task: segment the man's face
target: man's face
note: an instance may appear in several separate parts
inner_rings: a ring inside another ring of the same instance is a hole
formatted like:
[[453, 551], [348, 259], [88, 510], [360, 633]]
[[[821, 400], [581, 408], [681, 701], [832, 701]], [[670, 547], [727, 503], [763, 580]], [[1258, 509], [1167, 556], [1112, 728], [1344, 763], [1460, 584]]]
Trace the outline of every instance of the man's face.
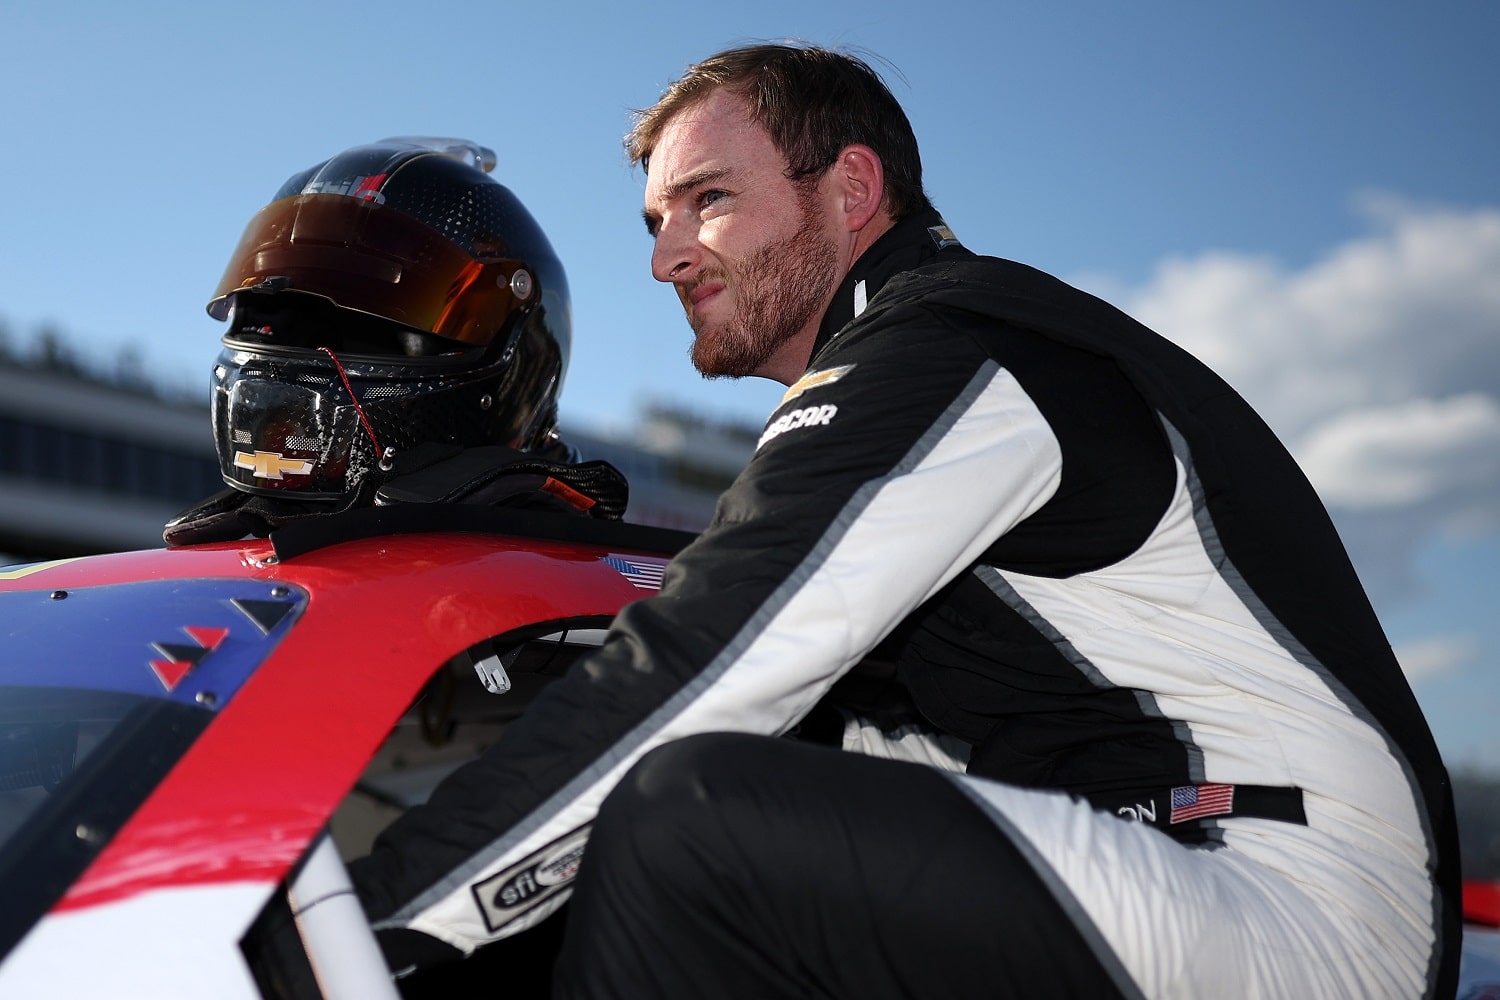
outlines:
[[837, 234], [822, 186], [795, 185], [785, 177], [786, 162], [762, 127], [750, 120], [739, 97], [722, 90], [668, 122], [650, 156], [644, 215], [655, 240], [651, 269], [656, 279], [674, 284], [696, 336], [691, 354], [694, 364], [706, 377], [760, 375], [790, 383], [803, 372], [821, 319], [841, 274]]

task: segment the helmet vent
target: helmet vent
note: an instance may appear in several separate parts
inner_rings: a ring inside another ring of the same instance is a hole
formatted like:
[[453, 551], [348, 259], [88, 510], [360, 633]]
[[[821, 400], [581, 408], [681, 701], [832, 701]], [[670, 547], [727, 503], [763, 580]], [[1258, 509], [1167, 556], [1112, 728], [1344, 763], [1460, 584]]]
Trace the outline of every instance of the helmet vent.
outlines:
[[410, 395], [415, 391], [414, 387], [399, 385], [377, 385], [370, 388], [363, 394], [369, 398], [378, 399], [398, 398]]
[[335, 382], [334, 378], [319, 374], [308, 373], [295, 375], [294, 381], [300, 384], [316, 387], [322, 389], [330, 389], [334, 386]]

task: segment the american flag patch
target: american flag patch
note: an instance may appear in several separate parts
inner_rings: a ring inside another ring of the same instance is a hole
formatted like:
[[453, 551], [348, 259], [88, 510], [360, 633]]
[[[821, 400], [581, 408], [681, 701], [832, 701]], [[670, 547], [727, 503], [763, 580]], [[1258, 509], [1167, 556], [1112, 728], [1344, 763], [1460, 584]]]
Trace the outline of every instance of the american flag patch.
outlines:
[[1230, 814], [1233, 810], [1234, 786], [1229, 784], [1205, 784], [1193, 786], [1174, 787], [1171, 792], [1171, 809], [1169, 822], [1174, 824], [1204, 817]]
[[628, 557], [609, 553], [602, 561], [621, 574], [637, 588], [651, 590], [660, 590], [665, 566], [669, 560], [651, 557], [635, 556]]

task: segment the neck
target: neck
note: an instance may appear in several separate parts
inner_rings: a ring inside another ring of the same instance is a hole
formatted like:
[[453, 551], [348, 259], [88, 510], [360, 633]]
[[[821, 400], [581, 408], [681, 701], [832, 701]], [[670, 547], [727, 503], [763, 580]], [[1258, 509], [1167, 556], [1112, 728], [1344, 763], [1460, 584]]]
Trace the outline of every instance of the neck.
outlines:
[[757, 373], [789, 387], [804, 374], [810, 361], [825, 316], [848, 275], [856, 263], [895, 223], [887, 216], [881, 214], [859, 230], [852, 232], [846, 246], [841, 270], [832, 289], [816, 315], [798, 334], [782, 344]]
[[895, 223], [882, 215], [877, 235], [860, 246], [858, 255], [849, 262], [839, 286], [825, 307], [823, 318], [801, 369], [792, 376], [799, 379], [819, 350], [836, 336], [844, 326], [858, 315], [861, 301], [868, 301], [876, 296], [887, 280], [895, 274], [918, 266], [936, 254], [969, 254], [952, 237], [936, 210], [928, 208]]

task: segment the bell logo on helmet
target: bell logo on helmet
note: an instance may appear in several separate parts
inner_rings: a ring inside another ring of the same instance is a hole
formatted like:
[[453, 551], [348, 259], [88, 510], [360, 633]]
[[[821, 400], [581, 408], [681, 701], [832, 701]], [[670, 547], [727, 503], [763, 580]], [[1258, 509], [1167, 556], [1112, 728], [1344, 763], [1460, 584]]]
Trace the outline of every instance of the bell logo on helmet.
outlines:
[[282, 480], [286, 474], [299, 475], [307, 475], [313, 471], [313, 462], [305, 460], [284, 458], [283, 454], [256, 450], [253, 454], [240, 451], [236, 452], [233, 463], [235, 467], [249, 470], [255, 478]]
[[351, 179], [331, 180], [315, 180], [307, 184], [303, 190], [303, 194], [333, 194], [346, 195], [363, 200], [382, 203], [386, 200], [379, 188], [388, 175], [383, 173], [375, 175], [362, 175]]

